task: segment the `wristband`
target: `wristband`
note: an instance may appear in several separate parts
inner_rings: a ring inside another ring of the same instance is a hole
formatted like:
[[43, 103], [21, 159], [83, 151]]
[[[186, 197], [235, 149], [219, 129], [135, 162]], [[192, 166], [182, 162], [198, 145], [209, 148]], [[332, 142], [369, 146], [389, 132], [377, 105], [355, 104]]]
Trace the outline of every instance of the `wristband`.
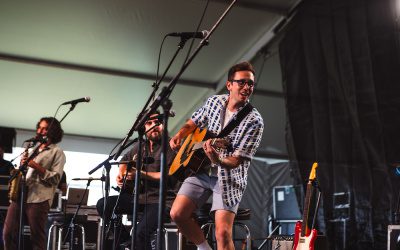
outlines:
[[220, 156], [218, 156], [218, 165], [222, 166], [224, 158]]

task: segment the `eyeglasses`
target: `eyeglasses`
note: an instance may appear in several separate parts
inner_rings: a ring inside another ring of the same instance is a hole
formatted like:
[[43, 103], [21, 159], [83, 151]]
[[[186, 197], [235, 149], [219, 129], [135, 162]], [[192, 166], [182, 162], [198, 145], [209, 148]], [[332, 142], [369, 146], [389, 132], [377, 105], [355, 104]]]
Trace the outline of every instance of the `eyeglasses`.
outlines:
[[150, 120], [146, 121], [145, 125], [149, 126], [153, 126], [151, 125], [155, 126], [159, 126], [161, 124], [158, 119], [152, 119], [154, 120]]
[[246, 84], [251, 88], [252, 87], [254, 87], [255, 82], [253, 80], [249, 79], [239, 79], [237, 80], [230, 80], [231, 82], [235, 82], [237, 83], [239, 87], [244, 87], [245, 83]]

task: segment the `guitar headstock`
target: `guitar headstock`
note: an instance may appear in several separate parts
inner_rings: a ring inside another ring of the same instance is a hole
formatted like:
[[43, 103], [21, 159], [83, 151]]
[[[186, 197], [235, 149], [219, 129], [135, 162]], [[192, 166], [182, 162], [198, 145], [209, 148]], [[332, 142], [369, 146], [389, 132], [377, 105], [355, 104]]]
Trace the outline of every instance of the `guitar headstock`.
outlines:
[[316, 179], [316, 170], [318, 166], [318, 163], [316, 162], [314, 162], [312, 166], [312, 168], [309, 176], [309, 180], [312, 181]]

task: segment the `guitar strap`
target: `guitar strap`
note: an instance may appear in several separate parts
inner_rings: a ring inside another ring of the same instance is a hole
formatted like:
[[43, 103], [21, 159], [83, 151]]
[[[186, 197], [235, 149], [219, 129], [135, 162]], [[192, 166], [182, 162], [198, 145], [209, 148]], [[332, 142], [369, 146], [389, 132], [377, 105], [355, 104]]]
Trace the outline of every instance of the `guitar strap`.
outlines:
[[243, 119], [248, 115], [253, 108], [253, 106], [249, 103], [239, 111], [234, 119], [232, 119], [229, 123], [216, 137], [218, 138], [222, 138], [228, 135], [234, 128], [238, 126]]

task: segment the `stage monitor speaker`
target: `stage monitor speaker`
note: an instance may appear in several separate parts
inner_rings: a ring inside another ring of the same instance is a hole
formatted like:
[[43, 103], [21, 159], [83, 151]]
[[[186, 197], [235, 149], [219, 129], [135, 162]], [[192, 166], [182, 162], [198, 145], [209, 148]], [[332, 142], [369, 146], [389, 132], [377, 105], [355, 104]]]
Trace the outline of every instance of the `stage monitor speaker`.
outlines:
[[293, 236], [291, 235], [274, 235], [272, 236], [271, 237], [272, 241], [271, 242], [271, 247], [268, 249], [279, 250], [292, 250], [293, 244]]
[[[276, 221], [287, 220], [291, 221], [293, 220], [297, 220], [301, 219], [301, 215], [298, 200], [303, 201], [302, 194], [302, 190], [301, 186], [285, 185], [287, 186], [275, 186], [273, 189], [273, 208], [274, 218]], [[296, 197], [299, 195], [301, 197]]]
[[292, 250], [293, 245], [293, 241], [279, 240], [273, 240], [271, 249], [276, 250]]
[[[276, 250], [292, 250], [292, 249], [294, 242], [293, 240], [294, 236], [292, 235], [277, 235], [273, 237], [272, 236], [271, 248], [269, 249]], [[315, 240], [314, 244], [313, 249], [320, 250], [328, 250], [329, 248], [328, 242], [326, 236], [322, 235], [317, 235], [317, 237]]]
[[12, 153], [12, 148], [15, 143], [16, 130], [14, 128], [0, 127], [0, 147], [2, 147], [4, 149], [5, 153]]
[[400, 248], [400, 225], [389, 225], [388, 227], [387, 248], [389, 250], [399, 250]]

